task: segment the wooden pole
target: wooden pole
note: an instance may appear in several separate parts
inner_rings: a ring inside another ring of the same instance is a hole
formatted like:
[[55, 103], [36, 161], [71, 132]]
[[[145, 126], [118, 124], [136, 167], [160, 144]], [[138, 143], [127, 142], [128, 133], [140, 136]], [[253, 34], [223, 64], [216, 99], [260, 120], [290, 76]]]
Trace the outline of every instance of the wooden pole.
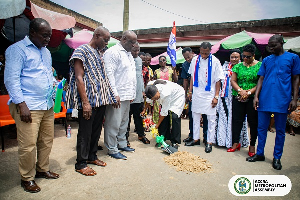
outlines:
[[123, 31], [124, 31], [128, 30], [129, 24], [129, 0], [124, 0], [124, 4], [123, 19]]

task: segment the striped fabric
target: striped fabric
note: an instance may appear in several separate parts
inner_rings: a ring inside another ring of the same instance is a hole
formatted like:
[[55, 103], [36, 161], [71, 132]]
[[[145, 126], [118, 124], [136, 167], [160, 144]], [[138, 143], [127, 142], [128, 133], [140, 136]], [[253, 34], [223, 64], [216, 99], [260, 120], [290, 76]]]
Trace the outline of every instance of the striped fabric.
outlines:
[[87, 96], [92, 107], [99, 107], [103, 105], [107, 105], [116, 102], [115, 96], [113, 92], [109, 81], [106, 74], [103, 61], [97, 50], [91, 47], [87, 43], [78, 47], [73, 53], [70, 59], [70, 82], [67, 90], [66, 97], [67, 102], [66, 104], [67, 108], [82, 109], [81, 99], [77, 89], [74, 67], [75, 59], [79, 59], [83, 62], [84, 74], [83, 79]]

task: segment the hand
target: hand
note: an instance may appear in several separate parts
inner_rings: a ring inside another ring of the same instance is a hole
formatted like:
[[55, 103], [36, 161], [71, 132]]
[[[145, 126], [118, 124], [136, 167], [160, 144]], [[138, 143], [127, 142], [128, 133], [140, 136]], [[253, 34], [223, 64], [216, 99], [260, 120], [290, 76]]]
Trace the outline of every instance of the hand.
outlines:
[[255, 109], [256, 111], [259, 106], [259, 99], [256, 97], [254, 97], [253, 104], [254, 109]]
[[19, 108], [21, 121], [25, 122], [26, 123], [32, 123], [31, 113], [25, 102], [23, 102], [17, 105]]
[[248, 91], [244, 90], [242, 90], [239, 92], [239, 96], [240, 95], [242, 100], [245, 101], [248, 97]]
[[142, 92], [144, 99], [146, 97], [145, 92]]
[[188, 98], [191, 103], [192, 101], [192, 93], [189, 93]]
[[120, 97], [118, 96], [114, 97], [116, 98], [117, 103], [113, 104], [113, 107], [116, 108], [120, 108], [121, 102], [120, 101]]
[[297, 106], [297, 99], [293, 99], [290, 103], [289, 106], [288, 110], [290, 111], [288, 112], [291, 112], [295, 110], [296, 110]]
[[218, 100], [215, 98], [213, 98], [212, 103], [212, 108], [213, 108], [217, 106]]
[[141, 116], [145, 116], [146, 111], [144, 109], [140, 114]]
[[155, 127], [157, 130], [159, 127], [159, 125], [157, 123]]
[[83, 102], [83, 118], [87, 120], [89, 120], [92, 114], [92, 108], [89, 102], [85, 102], [84, 104]]

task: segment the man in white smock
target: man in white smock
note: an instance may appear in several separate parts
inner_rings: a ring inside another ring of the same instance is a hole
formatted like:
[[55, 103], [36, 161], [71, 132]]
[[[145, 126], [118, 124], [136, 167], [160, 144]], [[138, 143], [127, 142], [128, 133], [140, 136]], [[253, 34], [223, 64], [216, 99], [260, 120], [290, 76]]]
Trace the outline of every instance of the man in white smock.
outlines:
[[220, 88], [221, 86], [221, 80], [224, 79], [224, 74], [219, 60], [214, 56], [210, 53], [211, 49], [211, 44], [208, 42], [203, 42], [200, 46], [200, 54], [193, 58], [188, 72], [191, 74], [190, 88], [193, 88], [193, 90], [189, 92], [189, 98], [193, 101], [192, 105], [193, 123], [193, 138], [196, 143], [200, 138], [200, 124], [201, 114], [207, 114], [208, 123], [207, 142], [205, 150], [206, 153], [210, 153], [212, 150], [212, 144], [215, 140], [216, 114], [216, 106], [218, 102]]
[[[185, 102], [185, 93], [183, 88], [179, 85], [170, 81], [162, 80], [160, 79], [155, 81], [150, 81], [145, 89], [145, 93], [147, 97], [147, 104], [142, 114], [144, 114], [146, 109], [153, 100], [158, 101], [160, 105], [162, 105], [158, 122], [155, 128], [159, 129], [158, 130], [160, 135], [164, 135], [166, 139], [169, 138], [171, 142], [173, 147], [177, 146], [181, 141], [181, 120], [180, 116], [183, 110]], [[171, 128], [171, 133], [168, 133], [168, 130]], [[172, 127], [169, 127], [171, 123]], [[170, 119], [172, 121], [170, 124]]]

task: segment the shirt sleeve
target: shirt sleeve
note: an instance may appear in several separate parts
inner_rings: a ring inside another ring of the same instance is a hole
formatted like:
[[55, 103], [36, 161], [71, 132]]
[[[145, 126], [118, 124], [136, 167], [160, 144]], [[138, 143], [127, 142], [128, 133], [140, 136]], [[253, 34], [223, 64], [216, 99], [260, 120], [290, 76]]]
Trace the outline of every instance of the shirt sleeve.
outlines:
[[225, 78], [224, 72], [221, 65], [220, 61], [217, 59], [216, 60], [214, 64], [215, 64], [215, 82], [219, 82], [217, 81], [222, 80]]
[[25, 63], [25, 57], [22, 53], [22, 51], [19, 46], [14, 45], [9, 47], [6, 51], [5, 55], [6, 59], [4, 75], [4, 81], [6, 88], [13, 103], [18, 104], [25, 101], [21, 87], [20, 79], [21, 73]]
[[298, 55], [295, 55], [293, 59], [293, 62], [292, 75], [295, 75], [300, 74], [300, 59]]
[[265, 77], [263, 76], [265, 76], [266, 66], [266, 62], [268, 58], [264, 58], [266, 59], [263, 59], [262, 63], [258, 72], [257, 75]]
[[115, 96], [119, 96], [116, 86], [116, 83], [114, 75], [116, 68], [117, 70], [118, 64], [118, 58], [117, 60], [118, 55], [114, 52], [109, 50], [105, 52], [103, 57], [104, 61], [104, 65], [106, 73], [110, 83], [112, 89], [115, 95]]
[[192, 77], [194, 77], [194, 73], [196, 61], [197, 61], [197, 56], [195, 56], [192, 60], [190, 64], [190, 66], [188, 72], [191, 76]]

